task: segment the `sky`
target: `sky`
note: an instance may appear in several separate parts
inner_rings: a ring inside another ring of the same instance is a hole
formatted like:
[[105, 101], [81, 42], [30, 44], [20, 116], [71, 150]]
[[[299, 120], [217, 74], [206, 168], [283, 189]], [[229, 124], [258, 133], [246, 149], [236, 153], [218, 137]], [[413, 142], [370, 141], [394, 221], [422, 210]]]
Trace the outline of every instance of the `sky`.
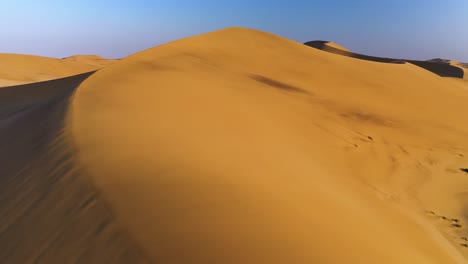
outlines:
[[96, 54], [111, 58], [121, 58], [141, 50], [186, 37], [232, 26], [253, 28], [273, 33], [300, 42], [315, 40], [333, 41], [355, 52], [377, 56], [412, 59], [429, 59], [439, 57], [468, 62], [468, 0], [292, 0], [0, 0], [0, 52], [40, 55], [59, 58], [77, 54]]

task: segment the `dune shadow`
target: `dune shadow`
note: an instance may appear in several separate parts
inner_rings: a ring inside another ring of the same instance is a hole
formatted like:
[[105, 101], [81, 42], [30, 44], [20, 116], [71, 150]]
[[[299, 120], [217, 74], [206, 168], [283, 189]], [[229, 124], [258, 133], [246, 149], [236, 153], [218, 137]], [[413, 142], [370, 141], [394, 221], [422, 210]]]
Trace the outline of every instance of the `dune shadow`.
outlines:
[[[340, 116], [342, 117], [349, 120], [361, 122], [381, 126], [385, 126], [389, 127], [394, 125], [395, 122], [376, 115], [374, 114], [361, 112], [359, 111], [347, 111], [349, 112], [341, 113]], [[374, 140], [369, 136], [368, 139], [370, 140]]]
[[408, 62], [425, 69], [434, 73], [442, 77], [451, 77], [464, 79], [464, 73], [463, 69], [460, 68], [452, 65], [436, 62], [425, 61], [409, 60], [405, 60]]
[[464, 72], [461, 68], [451, 65], [443, 63], [432, 61], [427, 61], [411, 60], [390, 58], [371, 56], [366, 55], [352, 52], [335, 48], [327, 45], [328, 41], [311, 41], [304, 43], [305, 45], [328, 52], [335, 54], [341, 55], [358, 59], [376, 62], [385, 63], [399, 64], [403, 64], [407, 62], [415, 65], [432, 72], [442, 77], [464, 78]]
[[339, 49], [326, 45], [329, 41], [309, 41], [311, 42], [306, 42], [305, 45], [332, 53], [336, 54], [350, 57], [358, 59], [376, 62], [387, 63], [400, 64], [404, 64], [405, 62], [404, 60], [398, 59], [371, 56], [355, 53], [348, 51]]
[[300, 93], [307, 94], [311, 94], [308, 91], [299, 87], [281, 82], [264, 76], [258, 75], [250, 75], [250, 78], [256, 81], [266, 85], [272, 87], [285, 91], [290, 92]]
[[115, 223], [112, 211], [92, 183], [85, 170], [76, 164], [74, 148], [67, 132], [66, 121], [70, 101], [75, 88], [92, 73], [88, 73], [67, 78], [0, 89], [0, 216], [0, 263], [144, 263], [143, 254], [131, 241], [126, 232]]

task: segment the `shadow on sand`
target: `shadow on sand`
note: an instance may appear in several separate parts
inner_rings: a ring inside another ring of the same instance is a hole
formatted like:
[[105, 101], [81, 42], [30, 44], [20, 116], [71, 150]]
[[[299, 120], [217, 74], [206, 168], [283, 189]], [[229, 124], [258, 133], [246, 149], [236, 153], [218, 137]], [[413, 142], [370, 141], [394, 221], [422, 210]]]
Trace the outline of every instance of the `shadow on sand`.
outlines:
[[311, 47], [322, 50], [332, 53], [336, 54], [350, 57], [358, 59], [376, 62], [386, 63], [403, 64], [407, 62], [418, 66], [434, 73], [443, 77], [447, 77], [464, 78], [464, 72], [461, 68], [447, 64], [439, 62], [431, 61], [423, 61], [413, 60], [399, 59], [379, 57], [371, 56], [355, 53], [348, 51], [339, 49], [326, 45], [329, 41], [311, 41], [304, 44]]

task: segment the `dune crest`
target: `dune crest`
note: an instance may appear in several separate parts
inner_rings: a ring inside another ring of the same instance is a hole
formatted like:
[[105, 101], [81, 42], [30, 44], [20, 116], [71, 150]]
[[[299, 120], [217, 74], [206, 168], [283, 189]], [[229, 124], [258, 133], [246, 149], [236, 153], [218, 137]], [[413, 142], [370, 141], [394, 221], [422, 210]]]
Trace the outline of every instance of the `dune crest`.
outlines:
[[458, 78], [462, 79], [466, 77], [465, 70], [459, 67], [461, 65], [455, 65], [451, 63], [444, 63], [445, 60], [441, 59], [437, 59], [425, 61], [402, 59], [389, 58], [372, 56], [356, 53], [346, 50], [342, 48], [337, 44], [331, 45], [326, 41], [310, 41], [303, 44], [311, 47], [325, 51], [335, 54], [341, 55], [358, 59], [376, 62], [387, 63], [392, 63], [401, 64], [407, 62], [416, 65], [420, 67], [436, 74], [443, 77], [451, 77]]
[[[466, 165], [468, 126], [466, 111], [467, 92], [460, 84], [450, 82], [412, 64], [384, 64], [332, 55], [268, 33], [242, 28], [230, 28], [173, 42], [132, 55], [101, 70], [83, 82], [74, 97], [71, 115], [67, 122], [78, 152], [79, 161], [115, 212], [119, 222], [129, 230], [147, 255], [159, 263], [464, 263], [465, 249], [461, 244], [467, 222], [464, 191], [468, 178], [459, 168]], [[451, 219], [457, 219], [459, 227], [452, 224]]]
[[351, 51], [350, 50], [336, 43], [328, 41], [324, 41], [318, 40], [316, 41], [311, 41], [306, 43], [306, 45], [315, 47], [322, 50], [340, 52], [338, 51], [345, 52], [342, 54], [348, 54], [346, 53]]
[[428, 61], [430, 62], [434, 62], [443, 64], [448, 65], [454, 66], [459, 68], [464, 71], [463, 79], [468, 80], [468, 63], [464, 63], [452, 60], [445, 59], [441, 58], [435, 58], [437, 59], [432, 59]]

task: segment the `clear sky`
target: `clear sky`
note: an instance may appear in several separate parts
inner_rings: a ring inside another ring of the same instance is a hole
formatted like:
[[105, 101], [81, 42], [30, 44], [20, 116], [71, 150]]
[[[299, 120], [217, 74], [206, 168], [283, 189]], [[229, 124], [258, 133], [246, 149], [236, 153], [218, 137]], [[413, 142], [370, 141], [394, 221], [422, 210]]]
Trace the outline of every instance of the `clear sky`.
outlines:
[[312, 40], [328, 40], [336, 42], [355, 52], [379, 56], [418, 59], [430, 59], [436, 57], [441, 57], [468, 62], [468, 0], [288, 0], [0, 0], [0, 52], [31, 54], [55, 57], [63, 57], [75, 54], [97, 54], [112, 58], [122, 57], [138, 51], [181, 38], [230, 26], [240, 26], [254, 28], [270, 32], [301, 42]]

